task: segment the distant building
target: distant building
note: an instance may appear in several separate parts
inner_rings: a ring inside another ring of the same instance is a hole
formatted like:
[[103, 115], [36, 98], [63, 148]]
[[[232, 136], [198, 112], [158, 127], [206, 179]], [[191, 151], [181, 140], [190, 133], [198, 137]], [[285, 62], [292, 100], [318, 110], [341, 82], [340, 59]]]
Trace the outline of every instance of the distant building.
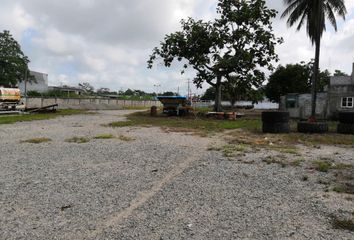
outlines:
[[81, 95], [85, 92], [84, 90], [78, 87], [74, 87], [63, 85], [65, 86], [50, 86], [49, 89], [51, 91], [58, 91], [70, 94], [74, 94]]
[[[337, 117], [338, 111], [354, 111], [354, 62], [353, 65], [353, 70], [351, 76], [332, 76], [330, 80], [330, 84], [327, 88], [325, 92], [319, 93], [317, 95], [317, 102], [316, 115], [318, 118], [325, 119], [333, 118]], [[281, 101], [280, 108], [286, 110], [290, 112], [290, 116], [294, 118], [307, 119], [311, 114], [311, 94], [304, 94], [290, 93], [285, 96], [281, 96]]]
[[33, 71], [30, 71], [30, 75], [32, 75], [35, 79], [36, 80], [29, 82], [28, 80], [26, 84], [25, 80], [19, 83], [19, 87], [22, 94], [23, 95], [24, 95], [27, 88], [27, 92], [31, 91], [35, 91], [40, 93], [44, 93], [48, 91], [48, 74], [44, 73], [37, 72]]

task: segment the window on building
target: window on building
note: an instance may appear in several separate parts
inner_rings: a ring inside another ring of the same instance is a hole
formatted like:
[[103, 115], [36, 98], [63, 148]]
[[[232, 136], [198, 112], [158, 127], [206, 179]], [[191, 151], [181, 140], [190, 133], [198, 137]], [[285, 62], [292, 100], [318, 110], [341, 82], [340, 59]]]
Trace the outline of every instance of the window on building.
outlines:
[[342, 98], [342, 108], [353, 108], [354, 104], [354, 97], [346, 97]]
[[286, 98], [286, 108], [290, 109], [291, 108], [297, 108], [298, 106], [298, 96], [296, 95], [288, 95]]

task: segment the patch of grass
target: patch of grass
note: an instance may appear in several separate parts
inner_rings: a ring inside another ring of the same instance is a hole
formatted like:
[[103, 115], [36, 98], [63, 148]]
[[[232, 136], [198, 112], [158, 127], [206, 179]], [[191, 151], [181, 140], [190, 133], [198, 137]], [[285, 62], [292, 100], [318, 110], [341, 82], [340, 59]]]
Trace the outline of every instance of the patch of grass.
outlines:
[[344, 219], [334, 218], [332, 222], [333, 227], [336, 229], [348, 230], [354, 232], [354, 221], [349, 219]]
[[317, 171], [324, 172], [328, 172], [332, 165], [331, 163], [327, 161], [317, 160], [318, 161], [313, 161], [314, 167]]
[[308, 181], [309, 177], [305, 175], [302, 177], [302, 181]]
[[289, 165], [294, 166], [296, 167], [302, 165], [300, 164], [304, 162], [304, 159], [296, 159], [298, 160], [291, 161], [289, 164]]
[[292, 130], [291, 134], [261, 134], [261, 127], [262, 123], [259, 115], [253, 117], [250, 115], [244, 118], [233, 120], [217, 120], [204, 117], [203, 111], [209, 111], [209, 109], [202, 109], [200, 114], [192, 115], [188, 117], [169, 117], [160, 113], [155, 117], [151, 117], [149, 111], [139, 112], [134, 113], [127, 116], [127, 121], [114, 122], [104, 126], [113, 127], [130, 127], [134, 126], [145, 127], [152, 127], [150, 126], [161, 127], [173, 131], [193, 132], [200, 135], [204, 136], [225, 131], [234, 135], [234, 139], [235, 143], [241, 143], [260, 146], [282, 146], [279, 149], [283, 148], [284, 153], [298, 155], [299, 153], [292, 146], [299, 144], [307, 146], [335, 145], [352, 146], [354, 147], [354, 136], [337, 134], [331, 128], [331, 132], [326, 134], [304, 134], [295, 132], [296, 122], [291, 120]]
[[337, 185], [333, 187], [333, 191], [338, 192], [336, 193], [341, 193], [354, 194], [354, 185], [342, 183], [341, 184], [337, 184]]
[[280, 151], [281, 153], [285, 153], [290, 154], [297, 155], [299, 154], [297, 149], [296, 148], [292, 148], [288, 147], [286, 148], [281, 148]]
[[116, 138], [111, 134], [100, 134], [102, 135], [98, 135], [93, 138], [95, 139], [109, 139]]
[[286, 167], [287, 163], [286, 162], [282, 160], [277, 157], [273, 156], [269, 156], [267, 157], [261, 161], [269, 165], [272, 164], [278, 164], [283, 167]]
[[52, 119], [57, 117], [64, 116], [80, 114], [92, 114], [90, 113], [89, 113], [85, 110], [73, 110], [67, 109], [69, 110], [58, 110], [57, 112], [53, 113], [49, 113], [29, 114], [20, 115], [4, 116], [0, 116], [0, 124], [12, 124], [18, 122], [32, 121], [41, 120], [45, 120]]
[[281, 153], [288, 154], [296, 155], [300, 155], [298, 151], [298, 148], [294, 146], [292, 146], [281, 144], [273, 144], [273, 143], [269, 145], [269, 148], [277, 151]]
[[338, 164], [335, 164], [331, 167], [334, 169], [341, 170], [350, 169], [354, 169], [354, 165], [350, 164], [340, 163], [336, 163]]
[[247, 146], [243, 144], [227, 144], [229, 145], [219, 146], [213, 146], [208, 148], [209, 151], [221, 151], [225, 157], [231, 158], [241, 154], [247, 151]]
[[122, 135], [118, 136], [118, 138], [119, 140], [128, 142], [136, 140], [135, 139], [135, 138], [127, 136]]
[[91, 140], [85, 137], [74, 137], [72, 138], [67, 139], [64, 141], [71, 143], [80, 143], [78, 144], [86, 143], [90, 141]]
[[315, 146], [319, 144], [322, 145], [339, 145], [350, 146], [354, 146], [354, 136], [352, 135], [345, 135], [333, 133], [321, 134], [309, 134], [295, 133], [291, 133], [283, 136], [284, 141], [289, 142], [287, 143], [301, 144], [309, 146]]
[[169, 117], [160, 114], [156, 117], [151, 117], [148, 112], [137, 112], [127, 116], [128, 121], [122, 122], [114, 122], [106, 125], [112, 127], [118, 127], [141, 126], [141, 127], [152, 126], [163, 127], [173, 129], [178, 129], [182, 128], [189, 131], [194, 132], [198, 131], [206, 133], [212, 133], [219, 132], [224, 130], [237, 129], [255, 130], [259, 130], [261, 125], [261, 121], [256, 119], [239, 119], [235, 121], [227, 121], [204, 118], [186, 117]]
[[223, 147], [217, 146], [212, 146], [207, 149], [209, 151], [222, 151], [223, 149]]
[[37, 144], [44, 143], [52, 141], [51, 139], [47, 138], [35, 138], [31, 139], [20, 141], [22, 143], [28, 143]]
[[127, 127], [137, 125], [132, 121], [121, 121], [117, 122], [114, 122], [107, 125], [104, 126], [107, 126], [115, 128]]

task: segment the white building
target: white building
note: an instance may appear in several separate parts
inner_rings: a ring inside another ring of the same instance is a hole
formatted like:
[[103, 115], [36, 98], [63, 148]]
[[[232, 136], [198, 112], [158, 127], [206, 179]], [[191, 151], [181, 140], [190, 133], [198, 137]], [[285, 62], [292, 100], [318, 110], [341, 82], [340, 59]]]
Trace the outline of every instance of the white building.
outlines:
[[34, 81], [29, 82], [28, 80], [26, 85], [25, 81], [20, 82], [19, 85], [20, 90], [22, 94], [25, 94], [25, 89], [27, 89], [27, 92], [31, 91], [35, 91], [40, 93], [44, 93], [48, 91], [48, 74], [44, 73], [37, 72], [33, 71], [30, 71], [30, 75], [32, 75], [35, 79], [35, 81]]

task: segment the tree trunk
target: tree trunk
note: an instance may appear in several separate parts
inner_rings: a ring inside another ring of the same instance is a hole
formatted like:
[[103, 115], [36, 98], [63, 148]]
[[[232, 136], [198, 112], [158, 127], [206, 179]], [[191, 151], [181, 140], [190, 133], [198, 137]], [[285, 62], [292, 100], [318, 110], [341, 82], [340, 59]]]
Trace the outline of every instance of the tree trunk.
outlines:
[[320, 49], [320, 39], [318, 40], [316, 40], [316, 47], [315, 60], [313, 72], [312, 86], [311, 93], [312, 97], [311, 102], [311, 115], [310, 120], [315, 121], [316, 119], [316, 110], [317, 92], [317, 85], [319, 74], [319, 67]]
[[222, 111], [221, 100], [221, 93], [222, 87], [221, 80], [221, 76], [219, 76], [218, 75], [217, 80], [215, 87], [216, 89], [215, 96], [215, 100], [214, 111], [216, 112], [220, 112]]

